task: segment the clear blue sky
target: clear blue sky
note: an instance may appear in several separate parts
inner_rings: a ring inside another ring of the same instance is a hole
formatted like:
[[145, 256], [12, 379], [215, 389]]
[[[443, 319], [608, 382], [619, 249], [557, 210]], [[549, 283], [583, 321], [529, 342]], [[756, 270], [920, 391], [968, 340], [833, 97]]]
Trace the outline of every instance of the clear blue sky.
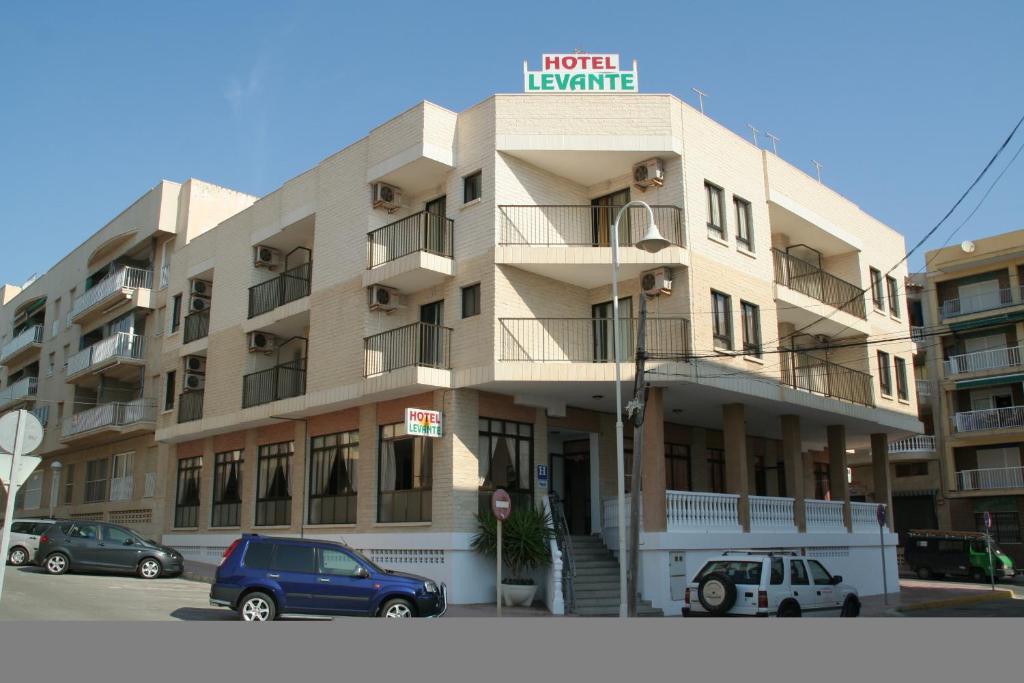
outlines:
[[[810, 173], [817, 158], [827, 183], [906, 235], [909, 247], [939, 219], [985, 163], [1024, 109], [1023, 2], [750, 2], [578, 3], [573, 9], [554, 2], [471, 3], [409, 2], [101, 2], [5, 3], [0, 10], [0, 214], [4, 251], [0, 280], [18, 283], [47, 268], [160, 180], [197, 177], [250, 193], [265, 194], [423, 98], [458, 111], [495, 92], [520, 92], [524, 57], [536, 68], [541, 52], [614, 52], [639, 61], [641, 90], [673, 93], [695, 104], [694, 85], [708, 93], [707, 114], [745, 136], [747, 122], [781, 137], [779, 155]], [[1024, 159], [1019, 159], [955, 241], [1024, 227]], [[979, 191], [927, 247], [939, 246], [981, 195]], [[995, 168], [998, 173], [1024, 139], [1023, 133]], [[628, 5], [642, 21], [623, 20]]]

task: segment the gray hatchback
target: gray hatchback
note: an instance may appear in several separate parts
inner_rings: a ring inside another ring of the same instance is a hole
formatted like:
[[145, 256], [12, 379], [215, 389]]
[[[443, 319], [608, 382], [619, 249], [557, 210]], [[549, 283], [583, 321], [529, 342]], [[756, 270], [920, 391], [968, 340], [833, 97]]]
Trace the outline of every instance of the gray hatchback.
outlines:
[[34, 564], [42, 567], [50, 574], [58, 575], [77, 570], [134, 573], [142, 578], [149, 579], [180, 574], [184, 568], [182, 555], [174, 549], [143, 538], [127, 527], [102, 522], [84, 521], [67, 521], [55, 524], [46, 530], [39, 540], [39, 547], [34, 557]]

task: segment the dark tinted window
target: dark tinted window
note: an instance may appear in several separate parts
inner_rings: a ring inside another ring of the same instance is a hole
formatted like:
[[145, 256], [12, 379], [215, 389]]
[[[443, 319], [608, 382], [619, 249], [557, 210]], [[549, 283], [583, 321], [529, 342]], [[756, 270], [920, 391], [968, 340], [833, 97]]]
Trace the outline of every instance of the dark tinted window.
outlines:
[[289, 572], [316, 573], [315, 557], [315, 547], [309, 546], [279, 544], [276, 549], [272, 566], [273, 570]]
[[256, 569], [269, 569], [274, 546], [269, 543], [253, 542], [248, 545], [243, 561], [244, 566]]
[[758, 561], [745, 561], [741, 560], [731, 561], [710, 561], [694, 580], [699, 582], [706, 575], [714, 572], [724, 574], [734, 582], [738, 584], [751, 585], [756, 585], [760, 583], [762, 568], [762, 563]]
[[814, 560], [809, 560], [808, 565], [815, 585], [831, 585], [831, 577], [827, 570], [818, 562]]
[[69, 537], [96, 540], [100, 537], [97, 524], [86, 523], [78, 523], [73, 525], [69, 532], [66, 533]]
[[809, 581], [806, 569], [803, 560], [793, 560], [791, 563], [791, 574], [790, 579], [791, 585], [809, 585]]
[[104, 527], [103, 531], [104, 535], [104, 540], [116, 544], [123, 544], [128, 540], [135, 542], [136, 540], [135, 536], [128, 531], [115, 527]]
[[40, 522], [35, 524], [31, 533], [39, 535], [43, 533], [52, 526], [53, 526], [53, 522]]
[[780, 585], [784, 583], [784, 564], [782, 558], [772, 558], [771, 569], [771, 574], [770, 581], [771, 585]]
[[11, 526], [11, 533], [20, 533], [24, 534], [31, 533], [31, 529], [33, 528], [33, 523], [29, 522], [14, 522]]

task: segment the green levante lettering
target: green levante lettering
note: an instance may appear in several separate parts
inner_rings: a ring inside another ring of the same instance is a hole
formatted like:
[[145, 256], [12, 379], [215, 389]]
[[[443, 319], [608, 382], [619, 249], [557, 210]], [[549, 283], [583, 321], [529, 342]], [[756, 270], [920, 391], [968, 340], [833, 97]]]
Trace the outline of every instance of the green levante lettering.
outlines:
[[529, 72], [527, 91], [634, 91], [636, 87], [634, 74], [625, 72], [593, 73], [571, 73]]

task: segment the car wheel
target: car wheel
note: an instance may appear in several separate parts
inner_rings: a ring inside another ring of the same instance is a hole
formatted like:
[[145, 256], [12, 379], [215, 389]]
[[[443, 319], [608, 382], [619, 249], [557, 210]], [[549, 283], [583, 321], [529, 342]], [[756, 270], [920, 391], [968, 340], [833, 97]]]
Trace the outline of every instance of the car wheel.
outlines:
[[781, 605], [778, 612], [778, 617], [789, 618], [798, 618], [802, 616], [801, 610], [798, 604], [794, 602], [788, 602]]
[[240, 604], [238, 609], [240, 620], [248, 622], [264, 622], [273, 621], [276, 617], [276, 606], [272, 598], [267, 594], [260, 592], [254, 592], [247, 595]]
[[932, 578], [933, 574], [929, 568], [924, 566], [917, 567], [916, 574], [919, 579], [926, 580]]
[[10, 550], [8, 557], [9, 564], [16, 566], [21, 566], [27, 563], [29, 558], [28, 551], [24, 548], [20, 546], [16, 546]]
[[858, 599], [852, 596], [849, 596], [844, 603], [840, 615], [842, 617], [858, 617], [860, 613], [860, 604]]
[[47, 557], [44, 566], [47, 572], [52, 575], [62, 575], [68, 572], [70, 568], [70, 562], [67, 555], [58, 552], [52, 554]]
[[146, 558], [138, 565], [138, 574], [141, 578], [148, 579], [156, 579], [162, 574], [162, 566], [160, 562], [153, 558]]
[[386, 601], [381, 609], [380, 616], [384, 618], [413, 618], [415, 615], [412, 605], [407, 600], [399, 598], [395, 598]]
[[734, 606], [736, 599], [736, 587], [734, 582], [724, 574], [717, 572], [712, 572], [706, 576], [699, 582], [697, 591], [698, 599], [706, 611], [713, 615], [724, 615]]

